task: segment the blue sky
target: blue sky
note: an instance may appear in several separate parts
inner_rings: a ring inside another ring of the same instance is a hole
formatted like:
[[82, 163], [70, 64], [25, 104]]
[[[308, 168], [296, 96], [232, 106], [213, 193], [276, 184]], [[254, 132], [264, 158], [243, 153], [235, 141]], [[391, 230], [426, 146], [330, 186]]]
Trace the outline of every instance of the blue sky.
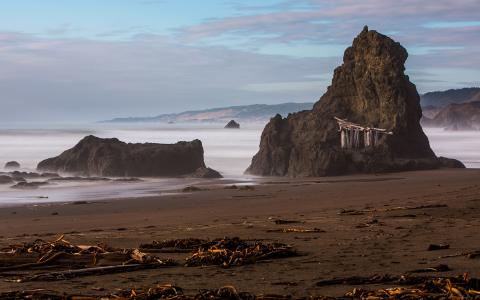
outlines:
[[169, 0], [0, 0], [0, 102], [2, 106], [0, 117], [3, 121], [34, 120], [94, 120], [120, 116], [141, 116], [218, 106], [243, 104], [316, 101], [330, 83], [333, 69], [341, 63], [343, 52], [364, 25], [390, 36], [406, 47], [410, 55], [407, 64], [407, 72], [421, 93], [429, 91], [480, 85], [480, 0], [396, 0], [261, 0], [205, 0], [201, 1]]

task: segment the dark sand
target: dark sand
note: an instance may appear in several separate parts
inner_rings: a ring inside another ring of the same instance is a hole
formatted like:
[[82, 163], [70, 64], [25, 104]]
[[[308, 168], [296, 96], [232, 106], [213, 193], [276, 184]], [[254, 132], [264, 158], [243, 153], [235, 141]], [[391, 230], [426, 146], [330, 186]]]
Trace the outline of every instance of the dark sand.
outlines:
[[[0, 227], [1, 247], [20, 242], [32, 241], [38, 238], [49, 240], [64, 232], [68, 241], [83, 244], [103, 243], [120, 247], [136, 247], [141, 243], [157, 240], [195, 237], [212, 239], [225, 236], [279, 241], [294, 246], [303, 256], [225, 269], [220, 267], [176, 267], [119, 274], [83, 277], [65, 281], [16, 283], [0, 281], [0, 291], [46, 288], [84, 294], [107, 294], [119, 288], [144, 287], [159, 283], [172, 283], [191, 291], [203, 288], [218, 288], [225, 285], [235, 285], [239, 290], [256, 293], [269, 292], [296, 296], [317, 295], [342, 295], [353, 286], [316, 287], [316, 282], [322, 279], [360, 275], [389, 274], [400, 275], [412, 270], [447, 264], [453, 271], [428, 275], [457, 275], [467, 272], [476, 277], [480, 277], [480, 259], [469, 259], [465, 256], [440, 258], [445, 255], [480, 250], [480, 169], [452, 170], [304, 179], [267, 178], [252, 190], [235, 190], [213, 185], [209, 190], [161, 197], [103, 201], [84, 204], [62, 204], [0, 208]], [[326, 232], [317, 233], [285, 233], [267, 231], [281, 228], [318, 228]], [[357, 215], [338, 214], [342, 209], [376, 210]], [[450, 250], [427, 251], [428, 245], [433, 244], [450, 244]], [[299, 220], [300, 224], [275, 225], [274, 219]], [[417, 207], [424, 205], [447, 205], [442, 207], [410, 209], [392, 209], [396, 207]], [[176, 254], [175, 258], [181, 260], [185, 255]], [[104, 287], [106, 291], [98, 292], [97, 287]], [[171, 258], [171, 254], [159, 254]]]

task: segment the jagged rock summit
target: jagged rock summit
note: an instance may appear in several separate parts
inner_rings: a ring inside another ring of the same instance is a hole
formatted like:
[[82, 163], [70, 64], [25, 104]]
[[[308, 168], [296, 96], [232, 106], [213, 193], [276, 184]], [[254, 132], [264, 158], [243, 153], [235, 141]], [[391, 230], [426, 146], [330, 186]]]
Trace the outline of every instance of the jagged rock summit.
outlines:
[[[277, 114], [265, 127], [261, 137], [260, 148], [246, 172], [259, 175], [284, 176], [318, 176], [425, 169], [443, 167], [465, 167], [459, 161], [436, 157], [419, 123], [422, 115], [419, 96], [415, 86], [404, 72], [404, 64], [408, 55], [406, 49], [392, 39], [366, 27], [354, 40], [352, 46], [345, 50], [343, 64], [335, 69], [331, 86], [311, 110], [290, 114], [286, 119]], [[379, 134], [374, 146], [367, 147], [362, 137], [358, 148], [346, 149], [341, 147], [341, 135], [335, 116], [366, 127], [384, 129], [392, 134]]]
[[141, 143], [125, 143], [115, 138], [105, 139], [92, 136], [87, 136], [72, 148], [65, 151], [57, 157], [47, 159], [39, 163], [37, 167], [38, 171], [66, 173], [82, 176], [141, 177], [189, 176], [194, 177], [222, 177], [219, 173], [206, 167], [204, 161], [204, 153], [202, 144], [200, 140], [194, 140], [190, 142], [180, 142], [173, 144]]

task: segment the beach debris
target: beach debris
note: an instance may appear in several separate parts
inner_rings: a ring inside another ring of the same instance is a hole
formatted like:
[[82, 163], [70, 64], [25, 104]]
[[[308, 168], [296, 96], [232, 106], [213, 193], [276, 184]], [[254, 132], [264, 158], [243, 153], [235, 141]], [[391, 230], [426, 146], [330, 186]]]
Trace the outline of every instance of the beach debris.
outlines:
[[226, 189], [238, 189], [238, 186], [236, 185], [227, 185], [223, 188]]
[[443, 250], [451, 248], [449, 244], [430, 244], [427, 250], [430, 251]]
[[469, 279], [468, 276], [457, 276], [459, 277], [441, 278], [424, 278], [413, 287], [409, 287], [405, 288], [401, 287], [396, 287], [376, 290], [356, 289], [345, 294], [345, 297], [348, 297], [356, 299], [478, 299], [480, 296], [480, 280], [476, 279]]
[[445, 264], [439, 264], [438, 266], [426, 268], [418, 269], [407, 272], [410, 273], [419, 273], [436, 272], [445, 272], [453, 270], [447, 265]]
[[[408, 278], [404, 277], [376, 276], [377, 280], [363, 281], [358, 284], [393, 283], [394, 287], [381, 288], [374, 290], [363, 288], [356, 288], [339, 297], [316, 296], [312, 295], [305, 297], [294, 297], [290, 295], [266, 294], [257, 294], [239, 291], [236, 287], [230, 285], [215, 289], [202, 289], [188, 294], [180, 287], [170, 284], [159, 285], [149, 288], [119, 289], [115, 294], [94, 296], [66, 295], [62, 293], [44, 289], [24, 291], [0, 292], [0, 299], [45, 299], [58, 300], [62, 299], [83, 300], [111, 300], [116, 299], [131, 300], [172, 299], [179, 300], [211, 300], [230, 299], [257, 300], [308, 299], [312, 300], [355, 299], [458, 299], [478, 299], [480, 295], [480, 280], [463, 275], [455, 277], [416, 277]], [[351, 284], [349, 283], [335, 282], [334, 285]], [[384, 282], [379, 282], [382, 278], [390, 281]]]
[[140, 249], [152, 252], [153, 249], [155, 252], [176, 253], [192, 252], [199, 248], [202, 245], [208, 243], [208, 241], [203, 239], [193, 238], [189, 238], [187, 239], [179, 239], [159, 241], [154, 241], [151, 243], [140, 244]]
[[194, 192], [207, 190], [205, 189], [194, 186], [188, 186], [184, 188], [183, 187], [182, 192]]
[[369, 277], [355, 276], [341, 278], [337, 278], [325, 279], [316, 282], [316, 286], [323, 287], [323, 286], [340, 285], [357, 285], [374, 284], [389, 283], [396, 282], [400, 282], [401, 277], [397, 276], [387, 275], [374, 275]]
[[303, 223], [302, 221], [294, 220], [275, 219], [274, 222], [275, 224], [279, 225], [286, 224], [290, 224]]
[[51, 281], [64, 280], [84, 276], [94, 276], [109, 274], [130, 272], [161, 267], [173, 266], [177, 265], [173, 261], [169, 260], [159, 261], [156, 263], [146, 263], [130, 264], [120, 265], [106, 266], [94, 267], [78, 269], [70, 269], [62, 271], [57, 271], [38, 274], [29, 276], [25, 276], [13, 281], [20, 283], [20, 282], [39, 281]]
[[225, 238], [216, 240], [203, 244], [189, 257], [186, 260], [185, 266], [194, 266], [219, 265], [225, 267], [242, 265], [255, 263], [255, 262], [268, 259], [292, 257], [298, 255], [296, 251], [286, 244], [278, 243], [263, 243], [259, 241], [249, 242], [236, 238]]
[[449, 258], [456, 257], [465, 256], [470, 259], [474, 259], [480, 257], [480, 250], [474, 250], [476, 251], [463, 252], [452, 254], [447, 255], [439, 256], [440, 259], [445, 258]]
[[243, 185], [239, 187], [239, 190], [247, 191], [251, 191], [255, 190], [255, 187], [251, 185]]
[[474, 251], [467, 254], [467, 258], [472, 259], [474, 259], [480, 257], [480, 251], [478, 250], [476, 251]]
[[325, 232], [325, 231], [318, 228], [309, 229], [303, 228], [285, 228], [281, 229], [271, 229], [266, 231], [268, 232], [272, 232], [291, 233], [321, 233]]
[[44, 269], [51, 269], [53, 265], [57, 271], [24, 276], [13, 281], [17, 282], [43, 280], [58, 280], [80, 276], [96, 275], [119, 272], [127, 272], [141, 269], [163, 267], [177, 264], [171, 259], [159, 259], [158, 257], [145, 253], [138, 249], [117, 249], [109, 247], [105, 245], [76, 245], [67, 241], [63, 235], [52, 241], [45, 241], [38, 239], [33, 242], [16, 245], [12, 245], [0, 251], [0, 273], [15, 270], [27, 270], [34, 269], [37, 271]]
[[394, 215], [388, 216], [391, 218], [415, 218], [418, 216], [414, 214], [405, 214], [403, 215]]
[[226, 189], [239, 190], [244, 191], [251, 191], [255, 190], [255, 187], [252, 185], [240, 185], [240, 186], [233, 184], [235, 185], [228, 185], [223, 188]]
[[368, 212], [371, 212], [371, 210], [364, 210], [346, 209], [341, 209], [339, 213], [337, 214], [342, 215], [363, 215]]
[[70, 203], [73, 205], [82, 205], [91, 204], [94, 202], [88, 201], [78, 200], [80, 201], [74, 201]]
[[[172, 259], [158, 257], [151, 253], [160, 252], [183, 253], [188, 252], [192, 253], [186, 258], [185, 267], [212, 265], [219, 265], [225, 267], [252, 264], [258, 261], [297, 256], [296, 251], [286, 244], [242, 240], [238, 238], [225, 238], [213, 240], [206, 240], [193, 238], [187, 239], [156, 241], [149, 244], [141, 244], [140, 248], [124, 249], [111, 248], [105, 245], [77, 245], [69, 242], [62, 235], [52, 241], [36, 240], [32, 242], [9, 246], [0, 250], [0, 275], [4, 277], [11, 277], [6, 281], [13, 282], [42, 281], [52, 281], [69, 279], [84, 276], [100, 275], [166, 267], [179, 265]], [[4, 272], [14, 270], [27, 271], [17, 275]]]
[[428, 205], [410, 206], [402, 206], [387, 208], [381, 208], [361, 209], [359, 210], [355, 209], [341, 209], [338, 213], [338, 215], [363, 215], [368, 213], [379, 212], [386, 212], [404, 210], [418, 210], [422, 209], [443, 208], [448, 207], [448, 205], [444, 204], [426, 204]]

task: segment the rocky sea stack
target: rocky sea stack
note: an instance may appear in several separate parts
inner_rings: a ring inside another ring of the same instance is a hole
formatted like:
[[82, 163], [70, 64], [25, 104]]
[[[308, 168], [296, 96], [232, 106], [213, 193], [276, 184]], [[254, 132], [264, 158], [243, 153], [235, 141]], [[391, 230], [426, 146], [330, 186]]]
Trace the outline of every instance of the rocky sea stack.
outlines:
[[[343, 64], [335, 69], [332, 84], [311, 110], [291, 114], [286, 119], [278, 115], [271, 119], [262, 133], [259, 151], [253, 158], [247, 172], [259, 175], [288, 176], [317, 176], [427, 169], [443, 167], [464, 167], [459, 161], [443, 158], [437, 158], [430, 147], [428, 139], [421, 128], [420, 121], [422, 115], [419, 96], [415, 86], [404, 73], [407, 51], [397, 42], [386, 36], [365, 27], [361, 33], [354, 39], [353, 45], [345, 50]], [[374, 147], [361, 146], [354, 149], [342, 149], [339, 128], [336, 117], [370, 128], [381, 128], [393, 134], [379, 134]]]
[[20, 164], [16, 161], [10, 161], [6, 163], [4, 167], [6, 169], [13, 169], [15, 170], [20, 168]]
[[125, 143], [115, 138], [104, 139], [93, 136], [86, 136], [77, 145], [56, 157], [47, 159], [39, 163], [37, 168], [39, 171], [67, 173], [79, 176], [101, 176], [124, 177], [150, 177], [183, 176], [199, 177], [203, 174], [211, 178], [214, 174], [221, 178], [219, 173], [212, 173], [212, 169], [207, 169], [204, 162], [204, 151], [200, 140], [194, 140], [190, 142], [179, 142], [175, 144], [137, 143]]
[[227, 124], [226, 124], [224, 128], [231, 129], [238, 129], [240, 128], [240, 124], [234, 120], [229, 121]]

